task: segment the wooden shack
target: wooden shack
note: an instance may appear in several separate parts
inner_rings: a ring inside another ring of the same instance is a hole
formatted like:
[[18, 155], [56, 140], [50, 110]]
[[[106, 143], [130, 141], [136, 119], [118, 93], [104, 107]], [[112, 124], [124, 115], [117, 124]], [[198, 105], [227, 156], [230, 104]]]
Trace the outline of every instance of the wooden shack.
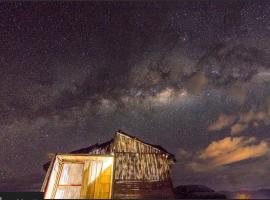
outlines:
[[51, 162], [44, 165], [44, 167], [47, 172], [41, 191], [43, 191], [45, 199], [61, 198], [62, 199], [67, 198], [80, 199], [78, 198], [99, 199], [134, 199], [157, 198], [174, 198], [174, 194], [170, 174], [171, 167], [175, 162], [175, 157], [160, 146], [148, 144], [121, 131], [117, 131], [113, 139], [103, 144], [98, 144], [66, 154], [55, 154]]

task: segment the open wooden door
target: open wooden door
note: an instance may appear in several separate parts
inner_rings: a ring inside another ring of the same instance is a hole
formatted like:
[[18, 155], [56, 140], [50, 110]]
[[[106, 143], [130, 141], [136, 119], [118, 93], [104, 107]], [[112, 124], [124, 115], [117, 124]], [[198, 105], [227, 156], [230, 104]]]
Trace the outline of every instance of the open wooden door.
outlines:
[[101, 158], [93, 158], [95, 159], [88, 160], [86, 165], [85, 166], [82, 193], [81, 191], [81, 196], [82, 198], [93, 199], [110, 199], [111, 197], [112, 184], [113, 164], [112, 166], [113, 160], [111, 159], [107, 159], [105, 160]]
[[110, 199], [112, 194], [113, 162], [113, 156], [82, 155], [78, 155], [68, 154], [66, 155], [57, 155], [52, 168], [50, 172], [50, 176], [46, 184], [44, 192], [45, 192], [44, 199], [81, 199], [85, 198], [90, 199]]

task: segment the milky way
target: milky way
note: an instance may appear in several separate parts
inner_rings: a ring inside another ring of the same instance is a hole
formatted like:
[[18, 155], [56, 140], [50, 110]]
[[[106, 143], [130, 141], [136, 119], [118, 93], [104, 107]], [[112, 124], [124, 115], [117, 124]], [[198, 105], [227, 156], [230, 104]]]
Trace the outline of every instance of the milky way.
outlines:
[[115, 131], [119, 129], [153, 144], [158, 144], [176, 155], [177, 161], [172, 173], [174, 185], [185, 184], [203, 184], [219, 190], [268, 188], [270, 184], [269, 168], [270, 160], [270, 142], [269, 138], [270, 118], [270, 1], [202, 1], [153, 2], [4, 2], [0, 3], [0, 131], [0, 191], [39, 191], [44, 175], [42, 165], [48, 161], [48, 153], [67, 152], [111, 139]]

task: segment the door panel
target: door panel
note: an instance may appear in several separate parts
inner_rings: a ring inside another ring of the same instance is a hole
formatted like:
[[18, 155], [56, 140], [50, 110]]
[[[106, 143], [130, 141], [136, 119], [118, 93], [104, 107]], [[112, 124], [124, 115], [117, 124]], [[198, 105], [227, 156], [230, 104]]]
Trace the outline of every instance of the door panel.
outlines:
[[55, 196], [56, 199], [79, 199], [80, 197], [82, 178], [83, 173], [84, 163], [73, 163], [70, 162], [66, 163], [62, 163], [63, 167], [60, 173], [60, 179], [57, 188]]
[[84, 187], [82, 191], [82, 197], [90, 199], [107, 199], [111, 198], [112, 183], [113, 163], [113, 159], [111, 158], [107, 158], [106, 160], [98, 158], [94, 159], [96, 160], [91, 160], [87, 161], [88, 163], [84, 166], [86, 166], [84, 176]]
[[56, 199], [79, 199], [80, 197], [81, 186], [71, 186], [73, 187], [67, 186], [59, 186], [56, 193], [55, 198]]
[[63, 167], [62, 172], [61, 178], [59, 182], [59, 185], [69, 184], [70, 185], [80, 185], [82, 181], [82, 176], [84, 165], [84, 163], [64, 163]]

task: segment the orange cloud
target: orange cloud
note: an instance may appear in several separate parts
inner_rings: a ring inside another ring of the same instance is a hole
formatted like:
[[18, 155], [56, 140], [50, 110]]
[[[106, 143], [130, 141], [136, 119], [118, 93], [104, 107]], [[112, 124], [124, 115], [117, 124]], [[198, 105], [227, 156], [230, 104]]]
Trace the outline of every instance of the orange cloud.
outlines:
[[270, 107], [269, 105], [269, 109], [265, 111], [260, 111], [252, 109], [251, 109], [247, 112], [245, 112], [233, 115], [229, 115], [221, 114], [216, 121], [215, 121], [208, 127], [208, 131], [216, 131], [221, 130], [225, 128], [230, 127], [231, 131], [231, 135], [235, 135], [240, 133], [248, 128], [249, 125], [253, 125], [255, 127], [259, 126], [259, 122], [263, 122], [267, 125], [270, 124]]
[[208, 130], [211, 131], [215, 131], [220, 130], [224, 128], [229, 126], [235, 121], [236, 117], [235, 115], [229, 115], [221, 114], [217, 120], [208, 127]]
[[242, 123], [247, 123], [251, 122], [254, 118], [255, 116], [255, 112], [251, 109], [249, 112], [243, 113], [240, 115], [240, 119], [239, 122]]
[[245, 124], [238, 123], [234, 124], [231, 128], [231, 135], [235, 135], [240, 133], [249, 127], [247, 126], [249, 125]]
[[210, 143], [205, 150], [200, 153], [196, 161], [189, 164], [192, 169], [196, 171], [203, 171], [208, 170], [219, 167], [225, 165], [233, 163], [252, 158], [260, 157], [266, 155], [269, 151], [269, 145], [267, 141], [263, 140], [258, 143], [257, 142], [255, 137], [226, 137], [224, 139]]

